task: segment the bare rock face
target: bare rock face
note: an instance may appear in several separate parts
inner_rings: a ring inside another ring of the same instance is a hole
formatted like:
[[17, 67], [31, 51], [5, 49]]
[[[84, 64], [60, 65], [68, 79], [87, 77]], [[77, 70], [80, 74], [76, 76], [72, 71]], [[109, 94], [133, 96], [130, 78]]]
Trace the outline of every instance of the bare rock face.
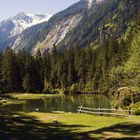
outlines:
[[46, 40], [44, 40], [41, 42], [40, 42], [33, 48], [32, 53], [35, 54], [36, 54], [36, 53], [38, 49], [41, 50], [42, 54], [45, 50], [51, 51], [55, 43], [55, 45], [57, 45], [64, 39], [67, 33], [71, 30], [76, 27], [76, 26], [80, 21], [82, 17], [81, 15], [74, 15], [72, 16], [71, 16], [67, 18], [62, 20], [52, 28], [52, 29], [47, 35], [45, 39]]

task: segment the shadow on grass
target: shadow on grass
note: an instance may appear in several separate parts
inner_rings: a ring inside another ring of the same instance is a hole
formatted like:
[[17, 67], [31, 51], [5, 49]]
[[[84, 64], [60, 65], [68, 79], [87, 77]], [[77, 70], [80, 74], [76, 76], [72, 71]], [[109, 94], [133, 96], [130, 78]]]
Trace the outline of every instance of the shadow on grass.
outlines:
[[6, 99], [17, 99], [13, 97], [8, 94], [3, 94], [1, 95], [0, 96], [1, 98]]
[[[76, 132], [74, 131], [78, 130], [83, 127], [87, 127], [85, 123], [85, 126], [81, 125], [65, 125], [60, 123], [56, 124], [52, 123], [43, 123], [38, 120], [34, 117], [22, 115], [22, 114], [3, 111], [0, 111], [0, 140], [95, 140], [98, 138], [92, 138], [97, 135], [99, 139], [117, 140], [121, 139], [122, 140], [140, 140], [140, 138], [139, 138], [135, 136], [140, 136], [140, 124], [126, 123], [122, 123], [100, 129], [94, 131], [84, 132]], [[118, 136], [119, 133], [119, 137]]]
[[127, 122], [123, 123], [122, 123], [114, 125], [109, 127], [104, 127], [106, 128], [99, 129], [95, 131], [93, 131], [90, 133], [98, 134], [102, 135], [102, 138], [106, 138], [108, 140], [140, 140], [140, 124], [136, 124]]
[[77, 130], [82, 127], [86, 127], [87, 126], [75, 125], [71, 125], [57, 124], [49, 123], [51, 124], [42, 123], [34, 118], [34, 117], [25, 116], [17, 113], [8, 112], [4, 111], [0, 111], [0, 139], [3, 140], [95, 140], [92, 138], [87, 134], [74, 132], [76, 130]]

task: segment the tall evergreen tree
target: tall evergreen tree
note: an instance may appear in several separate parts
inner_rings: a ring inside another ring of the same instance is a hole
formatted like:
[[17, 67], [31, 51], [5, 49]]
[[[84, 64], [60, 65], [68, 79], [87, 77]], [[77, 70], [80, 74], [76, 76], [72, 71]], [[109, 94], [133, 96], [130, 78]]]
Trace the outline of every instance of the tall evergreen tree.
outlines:
[[19, 73], [18, 69], [19, 70], [16, 59], [16, 56], [12, 50], [13, 49], [8, 48], [4, 51], [6, 52], [3, 54], [1, 65], [2, 65], [1, 68], [1, 74], [2, 78], [1, 76], [2, 83], [4, 86], [3, 85], [3, 90], [7, 92], [11, 92], [19, 90]]

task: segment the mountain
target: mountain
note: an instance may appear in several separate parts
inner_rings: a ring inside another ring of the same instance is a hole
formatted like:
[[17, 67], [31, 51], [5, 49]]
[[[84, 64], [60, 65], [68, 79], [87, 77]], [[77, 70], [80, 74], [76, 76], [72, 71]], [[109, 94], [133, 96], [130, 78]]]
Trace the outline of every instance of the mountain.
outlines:
[[[51, 16], [50, 15], [46, 15], [34, 13], [32, 14], [24, 13], [20, 13], [15, 16], [1, 22], [0, 25], [0, 44], [5, 43], [9, 44], [10, 46], [9, 42], [13, 43], [12, 42], [12, 39], [14, 42], [15, 37], [21, 33], [23, 31], [28, 28], [32, 26], [43, 22], [48, 21]], [[2, 44], [1, 48], [3, 46]]]
[[80, 1], [72, 5], [66, 9], [56, 14], [49, 19], [48, 22], [44, 22], [40, 24], [31, 27], [27, 29], [20, 34], [16, 37], [14, 43], [10, 46], [16, 51], [23, 49], [34, 54], [39, 50], [43, 53], [51, 51], [54, 45], [56, 46], [58, 50], [62, 51], [69, 48], [73, 46], [78, 46], [82, 47], [91, 46], [97, 46], [106, 39], [110, 37], [114, 39], [120, 38], [123, 36], [139, 10], [140, 4], [137, 0], [134, 1], [130, 0], [80, 0]]
[[34, 53], [39, 49], [43, 52], [47, 51], [51, 51], [52, 47], [53, 49], [54, 44], [57, 45], [61, 42], [62, 42], [66, 35], [72, 30], [77, 27], [77, 26], [80, 22], [82, 19], [84, 15], [92, 6], [95, 7], [103, 1], [99, 0], [82, 0], [72, 5], [66, 9], [54, 15], [47, 23], [43, 23], [41, 24], [28, 29], [19, 36], [18, 37], [15, 42], [12, 48], [16, 50], [17, 51], [23, 48], [28, 51]]
[[110, 38], [117, 39], [121, 38], [124, 33], [125, 35], [126, 30], [130, 27], [129, 26], [136, 16], [138, 11], [140, 10], [140, 4], [138, 0], [134, 1], [130, 0], [105, 0], [103, 1], [98, 1], [98, 4], [94, 5], [85, 13], [84, 14], [82, 19], [76, 28], [70, 31], [64, 39], [63, 41], [58, 44], [58, 47], [61, 51], [65, 48], [69, 48], [73, 46], [77, 45], [81, 47], [91, 46], [95, 46], [99, 44], [105, 40], [106, 39]]

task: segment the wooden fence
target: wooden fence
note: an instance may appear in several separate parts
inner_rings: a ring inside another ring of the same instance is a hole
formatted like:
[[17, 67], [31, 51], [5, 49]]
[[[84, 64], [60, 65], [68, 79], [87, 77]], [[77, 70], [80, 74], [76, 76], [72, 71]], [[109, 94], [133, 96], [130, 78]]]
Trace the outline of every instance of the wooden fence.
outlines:
[[97, 108], [91, 108], [80, 106], [79, 105], [77, 110], [79, 115], [81, 113], [86, 113], [98, 115], [105, 115], [118, 116], [127, 117], [131, 115], [132, 115], [132, 110], [131, 109], [127, 110], [117, 109], [113, 109], [99, 108], [101, 107]]

